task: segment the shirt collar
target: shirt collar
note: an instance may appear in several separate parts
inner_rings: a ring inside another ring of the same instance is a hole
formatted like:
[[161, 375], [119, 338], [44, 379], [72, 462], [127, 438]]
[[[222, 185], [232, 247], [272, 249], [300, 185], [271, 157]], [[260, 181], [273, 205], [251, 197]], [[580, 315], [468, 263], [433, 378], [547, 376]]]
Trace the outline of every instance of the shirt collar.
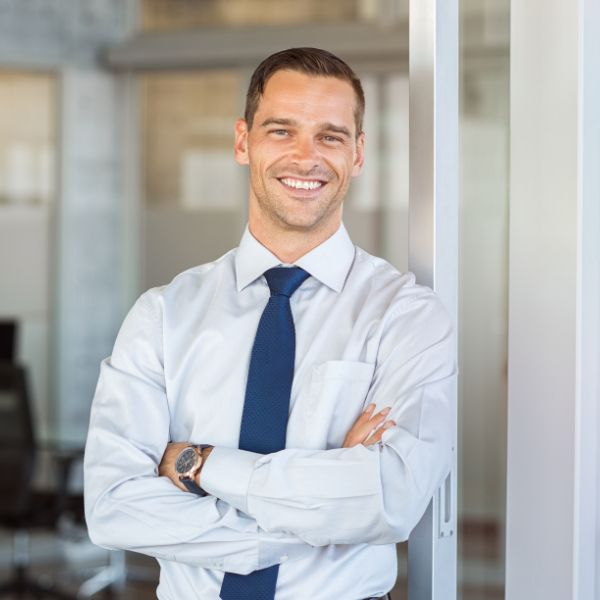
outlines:
[[[313, 277], [337, 292], [342, 290], [347, 276], [354, 259], [355, 248], [343, 224], [337, 230], [330, 238], [297, 260], [294, 264], [304, 269]], [[256, 239], [246, 227], [235, 256], [235, 263], [237, 290], [240, 291], [263, 274], [268, 269], [282, 264], [280, 260]]]

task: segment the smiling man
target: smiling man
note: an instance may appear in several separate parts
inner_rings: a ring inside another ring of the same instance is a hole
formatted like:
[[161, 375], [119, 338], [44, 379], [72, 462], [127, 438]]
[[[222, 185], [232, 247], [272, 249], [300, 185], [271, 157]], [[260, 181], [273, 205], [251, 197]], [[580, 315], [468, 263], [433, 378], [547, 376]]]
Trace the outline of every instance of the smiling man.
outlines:
[[361, 122], [364, 100], [361, 88], [356, 95], [350, 81], [333, 77], [320, 77], [292, 70], [278, 70], [267, 80], [255, 113], [237, 122], [235, 151], [238, 162], [250, 165], [250, 181], [249, 218], [253, 235], [282, 259], [292, 262], [332, 236], [340, 227], [343, 203], [352, 177], [358, 175], [362, 169], [364, 153], [364, 135]]
[[449, 320], [433, 292], [352, 244], [342, 222], [342, 206], [352, 178], [360, 174], [364, 159], [364, 97], [360, 81], [346, 63], [322, 49], [296, 48], [273, 54], [260, 64], [250, 81], [244, 118], [235, 123], [235, 159], [250, 171], [248, 225], [239, 246], [214, 262], [183, 272], [168, 285], [144, 293], [125, 319], [111, 357], [104, 361], [93, 405], [85, 462], [86, 513], [91, 537], [97, 544], [140, 552], [156, 557], [162, 567], [157, 596], [165, 600], [357, 600], [386, 597], [397, 577], [395, 543], [406, 539], [448, 470], [451, 456], [450, 392], [454, 375], [453, 336]]

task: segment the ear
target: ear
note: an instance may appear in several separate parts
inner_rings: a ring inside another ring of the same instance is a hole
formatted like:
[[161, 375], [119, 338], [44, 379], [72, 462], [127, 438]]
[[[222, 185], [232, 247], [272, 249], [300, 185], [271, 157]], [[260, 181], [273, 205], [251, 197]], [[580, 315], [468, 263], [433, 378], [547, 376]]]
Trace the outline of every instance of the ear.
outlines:
[[365, 136], [364, 132], [361, 132], [358, 137], [356, 142], [354, 162], [352, 171], [351, 175], [354, 177], [358, 176], [362, 172], [364, 161], [364, 150]]
[[248, 127], [246, 121], [240, 118], [236, 121], [235, 128], [234, 156], [236, 161], [241, 165], [245, 165], [249, 164], [247, 141], [248, 135]]

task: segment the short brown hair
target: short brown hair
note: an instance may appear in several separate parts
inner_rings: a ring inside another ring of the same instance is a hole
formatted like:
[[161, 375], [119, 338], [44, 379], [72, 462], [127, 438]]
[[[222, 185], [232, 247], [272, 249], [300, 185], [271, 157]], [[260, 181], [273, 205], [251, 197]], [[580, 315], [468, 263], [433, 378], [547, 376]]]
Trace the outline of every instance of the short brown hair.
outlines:
[[271, 55], [262, 61], [253, 73], [248, 89], [244, 116], [250, 130], [254, 118], [259, 102], [269, 78], [281, 70], [289, 70], [317, 76], [334, 77], [348, 82], [352, 85], [356, 99], [355, 115], [356, 131], [357, 135], [362, 132], [363, 119], [365, 107], [365, 101], [363, 89], [360, 80], [351, 68], [341, 59], [328, 51], [316, 48], [304, 47], [284, 50]]

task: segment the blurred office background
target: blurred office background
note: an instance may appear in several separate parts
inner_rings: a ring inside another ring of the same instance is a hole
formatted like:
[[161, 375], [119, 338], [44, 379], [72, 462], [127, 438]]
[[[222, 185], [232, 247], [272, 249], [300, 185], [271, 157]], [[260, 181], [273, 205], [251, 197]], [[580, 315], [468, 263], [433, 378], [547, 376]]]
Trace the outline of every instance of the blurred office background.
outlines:
[[[135, 298], [148, 287], [167, 283], [181, 270], [217, 257], [238, 243], [246, 219], [246, 173], [232, 159], [233, 121], [242, 114], [245, 89], [252, 67], [243, 56], [266, 56], [279, 39], [331, 40], [361, 75], [367, 95], [367, 163], [346, 204], [345, 221], [356, 244], [405, 270], [407, 266], [408, 152], [408, 1], [397, 0], [76, 0], [2, 0], [0, 10], [0, 319], [17, 321], [16, 359], [27, 368], [38, 439], [74, 447], [83, 443], [100, 360], [109, 354], [120, 323]], [[503, 598], [506, 458], [508, 206], [509, 0], [460, 0], [460, 376], [459, 401], [459, 598], [466, 600]], [[110, 560], [106, 553], [85, 550], [85, 539], [72, 539], [42, 555], [40, 573], [60, 557], [86, 556], [100, 564]], [[154, 583], [131, 583], [122, 597], [150, 597]], [[357, 36], [380, 41], [380, 55], [351, 48]], [[187, 58], [202, 45], [197, 31], [208, 37], [212, 50], [195, 61]], [[2, 573], [8, 566], [11, 537], [4, 537]], [[51, 538], [32, 538], [32, 552], [36, 544], [54, 548]], [[405, 566], [401, 564], [398, 591], [404, 587]], [[78, 488], [77, 471], [70, 486]]]

